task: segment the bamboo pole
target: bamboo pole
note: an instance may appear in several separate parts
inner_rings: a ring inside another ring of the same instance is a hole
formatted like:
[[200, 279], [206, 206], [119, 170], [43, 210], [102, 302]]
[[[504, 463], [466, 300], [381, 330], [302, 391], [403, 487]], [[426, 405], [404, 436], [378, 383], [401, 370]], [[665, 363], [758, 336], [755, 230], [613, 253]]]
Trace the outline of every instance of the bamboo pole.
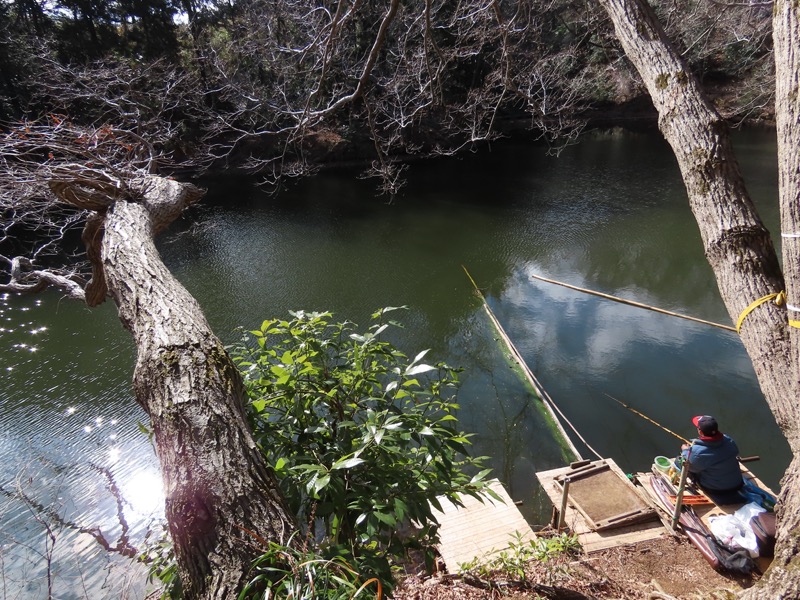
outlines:
[[583, 459], [572, 442], [558, 417], [556, 411], [568, 423], [575, 434], [598, 458], [602, 458], [584, 439], [569, 422], [544, 389], [538, 380], [528, 367], [521, 355], [488, 305], [483, 294], [466, 268], [462, 265], [463, 269], [481, 300], [484, 309], [501, 338], [509, 350], [512, 357], [522, 370], [530, 384], [542, 400], [545, 407], [548, 411], [562, 436], [577, 460]]
[[565, 287], [577, 291], [593, 295], [625, 304], [671, 316], [677, 317], [696, 322], [735, 332], [736, 328], [734, 327], [689, 316], [659, 308], [649, 305], [611, 295], [558, 281], [533, 274], [531, 277], [545, 282]]
[[682, 466], [675, 504], [674, 512], [672, 516], [671, 525], [672, 529], [675, 530], [679, 521], [683, 505], [683, 497], [685, 490], [689, 464], [687, 460], [684, 460]]

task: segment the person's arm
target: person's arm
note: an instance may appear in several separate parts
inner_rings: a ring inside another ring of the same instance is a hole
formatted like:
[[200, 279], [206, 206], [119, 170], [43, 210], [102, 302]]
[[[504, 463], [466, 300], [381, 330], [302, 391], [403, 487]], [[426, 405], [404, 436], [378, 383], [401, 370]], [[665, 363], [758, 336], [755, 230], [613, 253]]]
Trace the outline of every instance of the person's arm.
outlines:
[[688, 462], [689, 467], [688, 468], [689, 472], [693, 474], [699, 474], [705, 467], [703, 459], [703, 453], [696, 448], [691, 444], [682, 444], [682, 453], [684, 460]]
[[689, 459], [691, 452], [691, 444], [689, 443], [684, 443], [681, 447], [681, 455], [684, 460], [689, 460]]

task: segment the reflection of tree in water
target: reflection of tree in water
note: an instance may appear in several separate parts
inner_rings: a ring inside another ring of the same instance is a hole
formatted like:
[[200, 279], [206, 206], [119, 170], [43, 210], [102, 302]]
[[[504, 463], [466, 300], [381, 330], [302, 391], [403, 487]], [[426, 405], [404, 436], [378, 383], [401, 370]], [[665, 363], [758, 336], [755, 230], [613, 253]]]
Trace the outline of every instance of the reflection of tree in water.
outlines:
[[[521, 438], [519, 425], [526, 416], [530, 408], [531, 397], [527, 396], [521, 407], [515, 411], [515, 407], [508, 406], [502, 401], [500, 393], [495, 382], [495, 376], [493, 372], [489, 372], [488, 377], [495, 392], [496, 405], [502, 418], [491, 425], [488, 430], [497, 432], [497, 438], [502, 440], [503, 447], [502, 460], [502, 474], [501, 479], [511, 485], [514, 466], [514, 457], [521, 455], [524, 446]], [[513, 490], [509, 489], [509, 493], [513, 493]]]
[[55, 590], [81, 598], [87, 589], [102, 589], [123, 598], [127, 594], [137, 595], [136, 589], [144, 580], [144, 570], [132, 561], [141, 553], [139, 547], [151, 534], [152, 522], [129, 522], [130, 504], [123, 495], [117, 477], [111, 469], [93, 464], [58, 464], [42, 456], [35, 456], [28, 465], [24, 465], [13, 479], [0, 484], [0, 578], [4, 592], [11, 597], [18, 593], [39, 595], [52, 598]]
[[501, 480], [512, 498], [523, 501], [522, 512], [531, 523], [541, 523], [547, 521], [552, 507], [546, 494], [538, 483], [535, 472], [564, 466], [570, 459], [559, 435], [554, 431], [540, 399], [531, 389], [515, 361], [511, 358], [483, 310], [476, 310], [469, 318], [462, 337], [451, 341], [451, 352], [457, 355], [465, 367], [459, 399], [462, 406], [459, 418], [464, 430], [481, 432], [473, 440], [473, 451], [490, 457], [495, 476]]
[[468, 415], [458, 416], [465, 429], [479, 429], [465, 424], [467, 418], [475, 423], [480, 422], [480, 436], [474, 439], [473, 451], [477, 454], [488, 455], [496, 477], [500, 479], [513, 499], [523, 501], [522, 511], [528, 520], [535, 523], [542, 522], [549, 514], [550, 502], [536, 479], [535, 472], [564, 465], [564, 461], [559, 443], [534, 403], [540, 401], [517, 379], [515, 371], [504, 362], [500, 365], [475, 364], [469, 369], [483, 384], [479, 407], [473, 406]]

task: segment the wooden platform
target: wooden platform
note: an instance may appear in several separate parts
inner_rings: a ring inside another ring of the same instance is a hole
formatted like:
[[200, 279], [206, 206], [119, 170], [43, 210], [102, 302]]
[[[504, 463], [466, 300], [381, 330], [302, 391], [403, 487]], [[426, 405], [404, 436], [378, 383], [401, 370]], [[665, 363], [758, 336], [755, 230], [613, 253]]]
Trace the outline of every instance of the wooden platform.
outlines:
[[[565, 467], [537, 473], [537, 478], [557, 511], [561, 509], [564, 478], [592, 469], [610, 481], [602, 482], [594, 490], [592, 484], [576, 488], [574, 494], [570, 492], [563, 522], [568, 530], [576, 534], [585, 552], [589, 553], [609, 548], [627, 545], [658, 538], [670, 534], [650, 497], [643, 490], [641, 486], [632, 484], [611, 458], [578, 467]], [[612, 514], [618, 509], [621, 515], [637, 513], [637, 518], [648, 520], [626, 524], [624, 519], [617, 519]], [[605, 474], [613, 474], [613, 493], [606, 487], [611, 481]], [[619, 521], [611, 528], [606, 528], [610, 521]], [[615, 502], [611, 503], [612, 495], [616, 497]], [[643, 506], [654, 510], [642, 510]]]
[[525, 540], [535, 539], [534, 533], [499, 481], [495, 479], [490, 482], [490, 487], [504, 502], [500, 502], [487, 496], [483, 502], [468, 496], [461, 497], [464, 506], [459, 507], [442, 497], [438, 498], [443, 511], [433, 510], [434, 515], [440, 524], [440, 542], [438, 548], [449, 573], [458, 573], [459, 565], [477, 559], [486, 559], [508, 548], [510, 543], [517, 540], [516, 531]]

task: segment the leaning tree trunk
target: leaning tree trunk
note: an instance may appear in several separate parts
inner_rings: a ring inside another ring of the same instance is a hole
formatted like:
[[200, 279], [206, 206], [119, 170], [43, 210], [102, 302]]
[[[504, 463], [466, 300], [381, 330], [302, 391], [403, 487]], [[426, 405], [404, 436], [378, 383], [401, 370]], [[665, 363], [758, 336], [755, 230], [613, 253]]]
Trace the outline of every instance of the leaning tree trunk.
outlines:
[[252, 437], [244, 415], [242, 380], [218, 338], [213, 334], [195, 298], [168, 272], [155, 247], [153, 236], [175, 219], [186, 206], [203, 195], [195, 187], [156, 176], [129, 184], [135, 198], [122, 198], [98, 208], [98, 197], [68, 183], [55, 182], [50, 186], [63, 200], [99, 211], [88, 222], [83, 236], [93, 265], [93, 278], [86, 291], [87, 303], [96, 305], [109, 293], [118, 306], [120, 320], [133, 336], [138, 351], [134, 377], [135, 396], [150, 417], [166, 492], [166, 512], [186, 598], [234, 599], [245, 580], [250, 562], [258, 555], [259, 539], [286, 543], [296, 527], [283, 502], [277, 483]]
[[[659, 114], [659, 127], [675, 154], [688, 194], [690, 205], [699, 227], [706, 255], [714, 271], [722, 298], [734, 322], [757, 300], [784, 291], [784, 278], [770, 237], [747, 194], [724, 122], [703, 95], [695, 79], [669, 42], [651, 8], [642, 0], [600, 0], [613, 21], [617, 35], [628, 57], [638, 70]], [[752, 362], [762, 390], [778, 424], [789, 442], [795, 457], [783, 480], [778, 512], [779, 527], [775, 562], [762, 583], [745, 593], [750, 597], [799, 597], [800, 583], [800, 480], [797, 476], [799, 450], [798, 437], [798, 352], [791, 346], [797, 335], [787, 324], [787, 307], [769, 301], [758, 305], [742, 320], [740, 336]], [[784, 263], [790, 303], [800, 281], [796, 241], [790, 245], [792, 255]], [[776, 64], [800, 50], [797, 36], [787, 37], [786, 48], [776, 43]], [[784, 147], [781, 162], [787, 162], [797, 183], [797, 137], [790, 155]], [[796, 108], [798, 92], [795, 68], [792, 88], [786, 94]], [[798, 208], [796, 196], [781, 199], [797, 215]], [[790, 127], [797, 128], [797, 115], [794, 111]], [[785, 1], [784, 12], [797, 13]], [[781, 215], [786, 228], [787, 214], [785, 210]], [[784, 109], [779, 102], [776, 107], [779, 113]]]

